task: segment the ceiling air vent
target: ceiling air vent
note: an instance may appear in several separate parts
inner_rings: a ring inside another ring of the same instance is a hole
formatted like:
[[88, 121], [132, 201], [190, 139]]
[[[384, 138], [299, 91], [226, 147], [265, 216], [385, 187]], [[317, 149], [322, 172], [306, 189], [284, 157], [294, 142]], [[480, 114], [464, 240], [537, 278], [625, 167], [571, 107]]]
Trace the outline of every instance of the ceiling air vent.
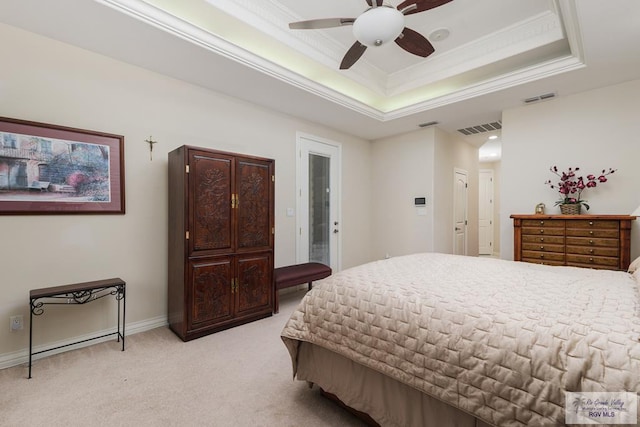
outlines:
[[524, 104], [532, 103], [552, 98], [553, 98], [557, 95], [554, 93], [549, 93], [537, 96], [528, 98], [524, 100]]
[[417, 125], [422, 128], [431, 126], [439, 124], [439, 122], [437, 121], [430, 121], [432, 122], [428, 122]]
[[497, 130], [501, 130], [502, 126], [500, 121], [496, 122], [493, 122], [469, 127], [460, 129], [457, 131], [467, 136], [477, 134], [485, 132], [489, 132]]

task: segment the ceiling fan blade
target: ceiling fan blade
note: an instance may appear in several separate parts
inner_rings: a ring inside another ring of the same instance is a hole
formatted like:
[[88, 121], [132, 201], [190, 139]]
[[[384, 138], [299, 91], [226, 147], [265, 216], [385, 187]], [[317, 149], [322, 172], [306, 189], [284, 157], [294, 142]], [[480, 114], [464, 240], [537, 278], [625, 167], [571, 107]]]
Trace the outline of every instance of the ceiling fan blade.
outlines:
[[346, 25], [352, 25], [356, 18], [326, 18], [324, 19], [317, 19], [302, 21], [294, 22], [289, 24], [289, 29], [318, 29], [327, 28], [338, 27]]
[[[376, 0], [376, 6], [382, 6], [383, 2], [383, 0]], [[367, 4], [371, 7], [374, 7], [373, 2], [372, 0], [366, 0]]]
[[400, 11], [405, 15], [413, 14], [429, 10], [441, 6], [453, 0], [406, 0], [396, 7]]
[[340, 65], [340, 70], [348, 69], [362, 56], [367, 48], [367, 46], [362, 44], [357, 40], [347, 52], [344, 57]]
[[395, 39], [395, 43], [399, 45], [404, 50], [417, 56], [426, 57], [432, 54], [435, 50], [432, 44], [423, 36], [419, 33], [406, 27], [405, 27], [399, 37]]

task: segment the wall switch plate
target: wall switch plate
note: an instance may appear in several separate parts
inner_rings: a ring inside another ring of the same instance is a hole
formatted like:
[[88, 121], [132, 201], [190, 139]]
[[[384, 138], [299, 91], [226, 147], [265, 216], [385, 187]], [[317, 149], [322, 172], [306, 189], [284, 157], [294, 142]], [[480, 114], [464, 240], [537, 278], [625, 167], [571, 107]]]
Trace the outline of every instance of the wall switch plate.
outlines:
[[15, 331], [24, 329], [23, 328], [23, 316], [21, 315], [17, 315], [15, 316], [11, 316], [10, 319], [10, 331]]

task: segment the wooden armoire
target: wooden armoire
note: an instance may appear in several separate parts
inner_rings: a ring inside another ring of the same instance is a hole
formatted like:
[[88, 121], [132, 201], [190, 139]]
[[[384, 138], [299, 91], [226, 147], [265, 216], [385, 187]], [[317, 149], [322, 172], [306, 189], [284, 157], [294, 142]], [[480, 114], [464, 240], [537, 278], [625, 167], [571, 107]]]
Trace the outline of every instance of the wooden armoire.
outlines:
[[168, 314], [170, 328], [184, 341], [269, 316], [273, 313], [274, 289], [272, 280], [274, 256], [274, 160], [187, 146], [182, 146], [169, 153], [168, 200], [169, 207]]

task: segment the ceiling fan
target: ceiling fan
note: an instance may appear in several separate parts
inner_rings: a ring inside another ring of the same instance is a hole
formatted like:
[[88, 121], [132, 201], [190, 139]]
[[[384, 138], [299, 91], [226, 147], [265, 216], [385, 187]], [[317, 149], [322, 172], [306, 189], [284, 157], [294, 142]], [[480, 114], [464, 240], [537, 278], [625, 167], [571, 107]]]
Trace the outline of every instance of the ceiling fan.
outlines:
[[365, 0], [370, 7], [356, 18], [333, 18], [317, 19], [295, 22], [289, 24], [290, 29], [319, 29], [352, 25], [356, 41], [346, 53], [340, 65], [340, 69], [348, 69], [363, 55], [368, 46], [380, 46], [393, 40], [398, 45], [404, 50], [417, 56], [426, 57], [432, 54], [435, 49], [429, 41], [419, 33], [404, 26], [404, 16], [426, 11], [447, 3], [453, 0], [405, 0], [396, 7], [384, 4], [383, 0]]

